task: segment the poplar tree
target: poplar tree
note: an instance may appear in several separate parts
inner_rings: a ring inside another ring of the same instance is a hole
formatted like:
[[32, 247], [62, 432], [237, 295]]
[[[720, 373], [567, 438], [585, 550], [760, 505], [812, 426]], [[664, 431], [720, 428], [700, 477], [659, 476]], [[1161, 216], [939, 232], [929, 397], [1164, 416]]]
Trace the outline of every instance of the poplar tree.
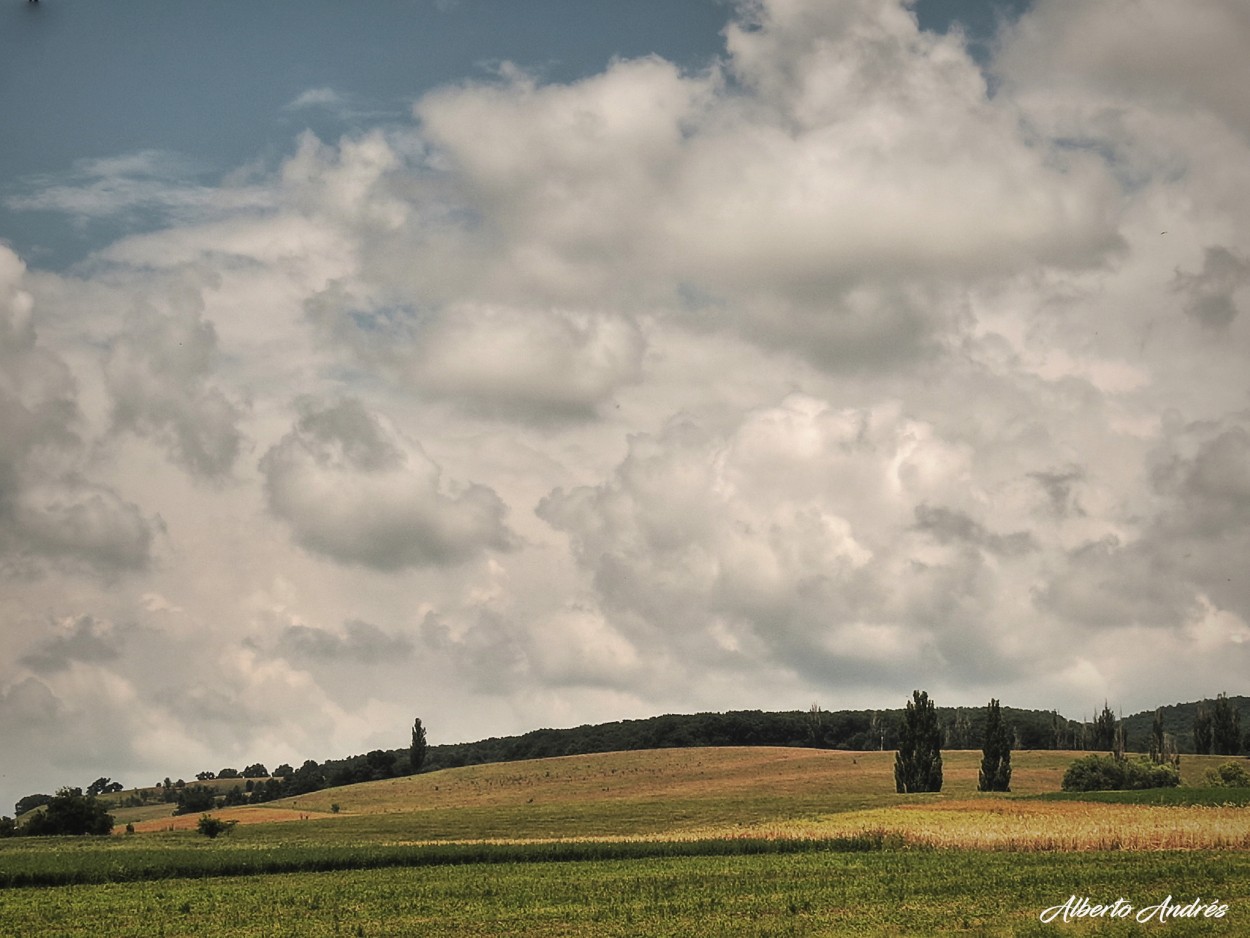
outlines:
[[410, 754], [410, 771], [412, 775], [419, 772], [425, 761], [427, 750], [426, 733], [420, 718], [416, 718], [412, 728]]
[[1194, 720], [1193, 732], [1195, 752], [1204, 755], [1211, 754], [1213, 741], [1213, 720], [1211, 711], [1207, 700], [1203, 700], [1198, 704]]
[[1165, 734], [1161, 706], [1155, 711], [1152, 723], [1149, 758], [1152, 763], [1161, 764], [1165, 761]]
[[1212, 721], [1212, 747], [1216, 755], [1234, 755], [1238, 753], [1241, 743], [1239, 712], [1230, 704], [1226, 693], [1221, 692], [1216, 698]]
[[1104, 708], [1094, 722], [1094, 748], [1111, 751], [1116, 744], [1116, 720], [1115, 715], [1110, 709], [1108, 703], [1104, 700]]
[[1011, 763], [1011, 735], [1003, 721], [999, 701], [992, 698], [987, 707], [984, 740], [982, 749], [983, 756], [979, 777], [978, 791], [1010, 791]]
[[894, 770], [897, 793], [938, 792], [942, 787], [941, 729], [935, 709], [926, 692], [915, 690], [911, 701], [907, 703], [900, 729], [900, 737]]

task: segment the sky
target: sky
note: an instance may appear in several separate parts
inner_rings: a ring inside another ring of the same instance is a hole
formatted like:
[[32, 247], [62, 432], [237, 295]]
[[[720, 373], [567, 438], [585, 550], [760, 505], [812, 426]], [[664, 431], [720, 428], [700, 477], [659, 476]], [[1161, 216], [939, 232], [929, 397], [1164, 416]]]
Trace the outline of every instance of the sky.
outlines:
[[483, 0], [178, 4], [7, 0], [0, 16], [0, 762], [0, 814], [21, 795], [109, 776], [128, 786], [261, 761], [270, 766], [405, 746], [415, 716], [435, 744], [680, 711], [898, 707], [919, 687], [941, 705], [1052, 708], [1071, 718], [1243, 692], [1250, 658], [1250, 102], [1250, 9], [1240, 0], [1037, 0], [1000, 5], [940, 0], [636, 0], [628, 4]]

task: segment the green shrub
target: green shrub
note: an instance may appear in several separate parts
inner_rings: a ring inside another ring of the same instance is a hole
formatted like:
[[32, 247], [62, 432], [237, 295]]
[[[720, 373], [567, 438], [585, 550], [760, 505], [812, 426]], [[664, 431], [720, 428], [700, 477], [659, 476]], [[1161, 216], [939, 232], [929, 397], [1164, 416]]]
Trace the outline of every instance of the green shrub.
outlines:
[[1155, 788], [1176, 787], [1179, 783], [1179, 772], [1170, 764], [1154, 764], [1145, 759], [1134, 761], [1107, 756], [1091, 755], [1074, 761], [1065, 773], [1061, 786], [1064, 791], [1093, 791], [1138, 790]]
[[234, 820], [222, 820], [206, 814], [199, 819], [197, 827], [199, 833], [211, 839], [223, 833], [229, 834], [238, 822]]
[[1218, 768], [1207, 773], [1206, 778], [1207, 783], [1213, 787], [1242, 788], [1250, 788], [1250, 775], [1241, 763], [1230, 761], [1221, 764]]
[[217, 807], [217, 799], [215, 791], [207, 786], [199, 785], [192, 785], [179, 791], [177, 795], [177, 806], [173, 814], [178, 815], [198, 813], [207, 811]]

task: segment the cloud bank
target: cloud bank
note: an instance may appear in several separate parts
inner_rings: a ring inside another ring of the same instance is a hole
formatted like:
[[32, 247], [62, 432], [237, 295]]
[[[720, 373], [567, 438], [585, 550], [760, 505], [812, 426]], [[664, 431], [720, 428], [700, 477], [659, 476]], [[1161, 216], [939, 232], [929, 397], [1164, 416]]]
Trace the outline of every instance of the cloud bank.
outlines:
[[[406, 121], [354, 128], [337, 140], [301, 134], [283, 159], [244, 168], [211, 186], [147, 154], [83, 168], [72, 178], [30, 180], [17, 206], [126, 221], [137, 207], [165, 206], [162, 227], [112, 238], [72, 271], [39, 271], [0, 246], [0, 566], [5, 582], [0, 731], [32, 759], [18, 787], [293, 760], [398, 746], [418, 713], [437, 742], [687, 709], [897, 706], [917, 686], [943, 704], [1054, 707], [1076, 719], [1109, 700], [1126, 710], [1235, 690], [1250, 661], [1250, 596], [1238, 564], [1250, 548], [1250, 321], [1250, 117], [1231, 77], [1246, 71], [1250, 21], [1235, 0], [1083, 6], [1043, 0], [1005, 28], [983, 68], [958, 35], [921, 32], [908, 5], [890, 0], [762, 0], [733, 7], [720, 60], [695, 70], [654, 57], [616, 61], [573, 82], [549, 83], [516, 64], [421, 95]], [[287, 109], [331, 108], [339, 99], [320, 85]]]

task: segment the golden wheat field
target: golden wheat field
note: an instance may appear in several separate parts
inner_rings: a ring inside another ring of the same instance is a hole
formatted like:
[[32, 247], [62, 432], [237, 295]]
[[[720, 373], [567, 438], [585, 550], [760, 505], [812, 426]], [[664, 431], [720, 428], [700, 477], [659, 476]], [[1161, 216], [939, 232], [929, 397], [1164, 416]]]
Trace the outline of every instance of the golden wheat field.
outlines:
[[1250, 849], [1250, 809], [1243, 807], [1201, 806], [1157, 806], [1066, 801], [1058, 802], [1027, 801], [1016, 799], [983, 798], [947, 800], [931, 804], [914, 804], [845, 813], [809, 821], [707, 828], [685, 834], [693, 838], [754, 837], [794, 839], [828, 839], [866, 833], [880, 833], [900, 845], [939, 848], [1042, 851], [1221, 849]]

